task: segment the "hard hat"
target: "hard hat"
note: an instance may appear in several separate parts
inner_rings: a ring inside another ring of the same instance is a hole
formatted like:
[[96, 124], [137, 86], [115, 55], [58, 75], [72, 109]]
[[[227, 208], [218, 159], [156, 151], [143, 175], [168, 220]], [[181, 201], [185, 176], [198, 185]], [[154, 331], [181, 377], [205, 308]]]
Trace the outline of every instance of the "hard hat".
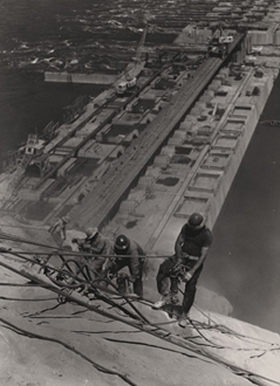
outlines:
[[63, 222], [68, 223], [70, 222], [70, 220], [69, 216], [63, 216], [62, 219]]
[[118, 235], [115, 241], [114, 248], [115, 252], [125, 252], [129, 247], [130, 246], [130, 242], [128, 238], [124, 235]]
[[87, 229], [86, 234], [87, 238], [90, 239], [94, 237], [95, 237], [98, 232], [98, 228], [96, 227], [91, 227]]
[[190, 217], [188, 221], [188, 225], [193, 228], [196, 229], [201, 229], [205, 224], [206, 220], [205, 216], [201, 213], [197, 212], [194, 212]]

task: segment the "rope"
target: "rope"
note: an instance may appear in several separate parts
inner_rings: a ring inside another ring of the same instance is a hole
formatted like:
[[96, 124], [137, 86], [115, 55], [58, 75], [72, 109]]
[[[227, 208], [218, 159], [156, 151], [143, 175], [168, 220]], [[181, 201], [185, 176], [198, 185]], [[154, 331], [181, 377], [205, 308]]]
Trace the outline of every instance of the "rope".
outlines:
[[[213, 348], [220, 349], [225, 349], [239, 351], [260, 351], [264, 352], [258, 356], [260, 356], [264, 355], [267, 351], [271, 351], [271, 349], [249, 348], [239, 347], [241, 348], [235, 348], [224, 346], [219, 346], [205, 336], [195, 324], [195, 322], [204, 328], [205, 324], [191, 319], [188, 317], [187, 319], [191, 325], [204, 340], [211, 344]], [[214, 326], [210, 326], [210, 328], [217, 330], [220, 332], [224, 333], [226, 331], [223, 331], [219, 328], [220, 326], [216, 324], [212, 325]], [[212, 319], [196, 306], [194, 305], [193, 305], [196, 309], [200, 311], [205, 317], [209, 317], [207, 318], [214, 323], [213, 319]], [[227, 334], [238, 337], [239, 334], [234, 332], [234, 331], [228, 329]], [[268, 344], [273, 345], [273, 343], [264, 341], [261, 341]], [[274, 350], [279, 349], [280, 349], [280, 347], [275, 347]], [[180, 288], [179, 290], [183, 295], [183, 292]], [[227, 327], [223, 326], [221, 326], [225, 328]], [[177, 315], [178, 317], [181, 315]], [[254, 356], [250, 357], [253, 358]]]
[[18, 287], [34, 287], [39, 285], [37, 284], [25, 283], [21, 284], [17, 283], [1, 283], [0, 281], [0, 286]]
[[56, 298], [38, 298], [34, 299], [18, 298], [12, 298], [1, 296], [0, 295], [0, 300], [17, 301], [32, 301], [36, 302], [47, 301], [56, 300]]
[[[63, 249], [55, 248], [57, 252], [47, 253], [49, 252], [28, 251], [30, 252], [18, 251], [15, 250], [14, 253], [20, 253], [23, 255], [27, 255], [48, 256], [54, 256], [58, 254], [60, 254], [64, 256], [74, 256], [93, 257], [114, 258], [135, 258], [136, 256], [135, 255], [131, 255], [101, 254], [96, 254], [85, 252], [69, 251], [69, 249]], [[159, 259], [170, 258], [170, 254], [169, 256], [165, 255], [138, 255], [137, 257], [144, 258], [153, 259]], [[1, 249], [1, 243], [0, 245], [0, 253], [3, 254], [8, 254], [12, 251], [5, 249]]]
[[[59, 248], [57, 247], [31, 241], [18, 237], [4, 233], [0, 233], [0, 239], [32, 245], [51, 249], [55, 251], [66, 256], [75, 256], [98, 257], [116, 257], [116, 255], [114, 254], [107, 255], [103, 254], [96, 254], [84, 252], [71, 251], [70, 253], [68, 249]], [[153, 259], [162, 258], [169, 258], [171, 255], [146, 255], [144, 256], [139, 256]], [[47, 255], [45, 256], [53, 255], [53, 253], [42, 253], [41, 251], [37, 252], [38, 251], [22, 252], [19, 253], [26, 254], [35, 254], [39, 256], [42, 255]], [[117, 255], [117, 257], [124, 258], [131, 258], [136, 256], [130, 255]], [[10, 253], [6, 250], [1, 251], [1, 242], [0, 245], [0, 253]]]
[[[96, 296], [101, 296], [96, 294], [96, 290], [101, 290], [113, 295], [119, 294], [118, 289], [108, 278], [100, 277], [102, 278], [94, 280], [94, 286], [92, 281], [86, 281], [79, 280], [79, 283], [71, 284], [67, 283], [66, 285], [64, 282], [64, 286], [69, 289], [76, 289], [83, 286], [89, 285], [94, 291]], [[78, 276], [74, 274], [69, 266], [69, 262], [74, 262], [77, 267], [80, 265], [74, 260], [65, 261], [59, 253], [58, 255], [62, 260], [63, 263], [61, 269], [56, 269], [53, 267], [49, 268], [46, 264], [34, 261], [29, 259], [24, 256], [20, 256], [22, 258], [30, 262], [39, 264], [45, 268], [45, 272], [48, 278], [55, 284], [61, 286], [61, 281], [55, 279], [48, 273], [48, 269], [50, 269], [57, 272], [61, 275], [70, 276], [74, 280], [78, 280]], [[214, 347], [218, 349], [232, 349], [231, 347], [219, 346], [207, 338], [205, 336], [194, 324], [189, 318], [190, 323], [193, 327], [203, 339], [210, 343]], [[142, 313], [139, 313], [139, 310], [134, 306], [129, 297], [122, 296], [125, 301], [125, 303], [129, 304], [138, 315], [145, 323], [149, 324], [149, 322]], [[108, 284], [112, 286], [117, 292], [111, 291], [107, 288], [103, 288], [97, 285], [97, 281], [104, 281]], [[66, 301], [67, 296], [65, 295], [57, 300], [61, 302]], [[83, 273], [84, 279], [87, 279], [83, 271], [83, 267], [79, 269], [78, 273]], [[233, 331], [229, 330], [227, 333], [238, 336], [238, 334]], [[210, 320], [210, 316], [208, 316], [195, 306], [200, 312]], [[213, 327], [222, 332], [226, 332], [217, 327], [217, 323]], [[18, 257], [19, 255], [15, 253], [10, 251], [9, 253]], [[64, 269], [62, 268], [66, 265], [69, 271], [62, 270]], [[127, 313], [127, 309], [123, 309], [120, 311]], [[235, 350], [245, 350], [247, 349], [242, 348], [241, 348]], [[113, 308], [117, 304], [113, 303]], [[180, 290], [181, 294], [183, 292]], [[211, 320], [214, 324], [215, 322]], [[90, 273], [88, 276], [90, 277]], [[270, 344], [272, 343], [266, 342]], [[274, 348], [275, 350], [278, 348]]]
[[10, 241], [18, 242], [26, 244], [34, 245], [51, 249], [57, 250], [58, 248], [59, 247], [52, 246], [45, 244], [32, 242], [20, 237], [4, 233], [0, 232], [0, 239], [2, 239]]
[[251, 337], [247, 335], [242, 334], [230, 329], [227, 327], [223, 325], [218, 324], [212, 319], [211, 319], [209, 315], [208, 315], [204, 312], [197, 306], [194, 303], [193, 307], [195, 308], [204, 316], [211, 322], [213, 323], [212, 327], [210, 324], [209, 328], [215, 328], [221, 332], [221, 333], [225, 333], [231, 335], [233, 335], [238, 338], [246, 338], [252, 340], [253, 340], [267, 344], [274, 346], [275, 346], [275, 344], [265, 340], [259, 338], [253, 337]]
[[[67, 271], [63, 270], [65, 265], [72, 270], [69, 266], [69, 262], [74, 262], [77, 267], [80, 267], [78, 263], [74, 260], [65, 261], [61, 255], [57, 255], [62, 259], [62, 266], [60, 269], [56, 269], [53, 267], [48, 267], [45, 263], [35, 262], [23, 256], [19, 256], [30, 262], [35, 263], [42, 265], [45, 269], [46, 276], [55, 284], [61, 286], [61, 281], [53, 278], [48, 272], [49, 268], [50, 269], [57, 272], [61, 275], [70, 276], [74, 280], [79, 280], [79, 282], [74, 284], [64, 283], [64, 287], [72, 290], [84, 286], [88, 285], [94, 290], [95, 296], [100, 298], [100, 294], [97, 295], [96, 290], [101, 290], [111, 295], [120, 295], [117, 287], [107, 278], [100, 276], [95, 270], [94, 275], [98, 274], [99, 278], [92, 281], [83, 281], [76, 276], [72, 271]], [[125, 303], [129, 304], [138, 315], [145, 323], [149, 324], [149, 322], [141, 312], [135, 307], [129, 297], [124, 295], [120, 296], [125, 300]], [[210, 343], [214, 347], [218, 349], [233, 349], [225, 346], [219, 346], [204, 336], [200, 330], [195, 326], [193, 322], [189, 319], [190, 322], [193, 327], [203, 339]], [[108, 288], [104, 288], [97, 285], [97, 281], [104, 281], [113, 287], [115, 291], [109, 290]], [[66, 301], [67, 293], [57, 300], [60, 302]], [[83, 269], [86, 265], [82, 266], [78, 272], [83, 274]], [[122, 307], [121, 311], [127, 313], [127, 310]], [[210, 319], [206, 314], [199, 310], [202, 314]], [[116, 306], [115, 302], [111, 305], [114, 307]], [[11, 252], [10, 253], [15, 255], [18, 257], [15, 253]], [[217, 329], [217, 325], [213, 326]], [[239, 350], [247, 350], [241, 348]], [[183, 292], [181, 289], [180, 291], [182, 294]], [[89, 272], [88, 266], [87, 268], [88, 272]], [[88, 274], [88, 275], [90, 279], [90, 274]], [[85, 274], [84, 276], [85, 280], [86, 278]], [[232, 336], [234, 333], [232, 330]]]

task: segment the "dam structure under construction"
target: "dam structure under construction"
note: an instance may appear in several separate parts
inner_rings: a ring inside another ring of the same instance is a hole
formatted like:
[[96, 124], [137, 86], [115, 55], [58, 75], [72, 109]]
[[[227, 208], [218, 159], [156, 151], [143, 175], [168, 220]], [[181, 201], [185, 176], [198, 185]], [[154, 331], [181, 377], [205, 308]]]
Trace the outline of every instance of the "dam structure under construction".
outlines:
[[143, 244], [156, 249], [161, 236], [170, 245], [163, 229], [174, 229], [174, 233], [194, 210], [207, 212], [209, 225], [213, 226], [259, 119], [278, 73], [279, 64], [278, 49], [280, 40], [277, 20], [278, 4], [272, 5], [262, 2], [262, 22], [252, 22], [246, 27], [241, 21], [238, 27], [233, 23], [223, 26], [219, 22], [214, 26], [187, 26], [176, 39], [170, 51], [160, 56], [160, 66], [157, 58], [147, 54], [143, 60], [143, 48], [149, 26], [144, 30], [134, 61], [128, 65], [123, 74], [114, 78], [114, 82], [99, 95], [91, 100], [80, 99], [65, 109], [65, 121], [63, 125], [55, 124], [48, 125], [40, 138], [35, 134], [30, 134], [26, 145], [6, 156], [4, 177], [6, 186], [1, 197], [1, 211], [15, 216], [26, 225], [30, 222], [40, 225], [50, 224], [55, 218], [68, 214], [80, 229], [90, 226], [118, 228], [118, 223], [136, 225], [127, 231], [139, 235], [139, 228], [145, 223], [145, 232], [140, 232]]

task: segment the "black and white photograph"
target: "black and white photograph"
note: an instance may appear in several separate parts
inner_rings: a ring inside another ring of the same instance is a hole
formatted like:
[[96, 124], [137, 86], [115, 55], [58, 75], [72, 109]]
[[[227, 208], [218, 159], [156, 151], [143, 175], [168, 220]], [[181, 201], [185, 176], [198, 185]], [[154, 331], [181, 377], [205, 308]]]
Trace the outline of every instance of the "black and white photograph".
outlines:
[[1, 386], [280, 386], [280, 0], [0, 0], [0, 380]]

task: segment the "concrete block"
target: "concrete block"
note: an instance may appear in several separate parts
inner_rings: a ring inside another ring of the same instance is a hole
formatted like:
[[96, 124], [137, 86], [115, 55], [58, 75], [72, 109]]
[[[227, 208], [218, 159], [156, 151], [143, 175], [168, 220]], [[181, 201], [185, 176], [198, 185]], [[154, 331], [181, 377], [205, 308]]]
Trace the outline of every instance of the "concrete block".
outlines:
[[32, 191], [28, 189], [21, 189], [18, 193], [19, 198], [23, 200], [30, 201], [39, 201], [41, 193], [41, 192]]
[[149, 165], [145, 174], [147, 176], [151, 176], [155, 178], [156, 181], [157, 179], [160, 175], [161, 175], [162, 171], [160, 167], [156, 167], [153, 165], [150, 166]]
[[200, 106], [195, 106], [191, 111], [191, 115], [193, 115], [197, 117], [198, 116], [202, 114], [203, 110], [204, 109]]
[[209, 97], [213, 98], [215, 94], [214, 90], [207, 89], [205, 93], [205, 94], [211, 96]]
[[252, 41], [252, 45], [266, 45], [273, 44], [273, 34], [268, 30], [250, 30], [252, 31], [248, 31], [248, 36], [251, 37]]
[[274, 45], [280, 45], [280, 30], [278, 30], [275, 32], [274, 41]]
[[173, 137], [176, 137], [184, 139], [186, 138], [186, 131], [184, 130], [176, 130], [173, 135]]
[[154, 161], [154, 165], [156, 166], [160, 166], [161, 168], [166, 167], [167, 167], [170, 162], [170, 157], [166, 155], [158, 155], [160, 156], [156, 156]]
[[168, 141], [168, 145], [176, 146], [181, 145], [184, 141], [184, 139], [179, 137], [171, 137]]
[[121, 212], [127, 212], [125, 213], [133, 212], [135, 210], [137, 203], [135, 200], [131, 200], [127, 199], [129, 200], [122, 201], [119, 210]]
[[210, 102], [210, 101], [212, 97], [209, 95], [206, 94], [202, 95], [199, 99], [199, 101], [206, 104], [206, 103]]
[[208, 90], [211, 91], [215, 91], [213, 92], [217, 91], [222, 84], [221, 80], [217, 79], [215, 80], [208, 86]]
[[51, 204], [55, 204], [55, 205], [59, 204], [62, 200], [62, 198], [60, 197], [50, 197], [48, 200], [49, 203]]
[[200, 108], [202, 112], [204, 111], [206, 107], [206, 103], [202, 102], [203, 101], [199, 101], [195, 103], [195, 107], [199, 108], [199, 110]]
[[215, 194], [217, 191], [220, 185], [222, 177], [222, 174], [212, 172], [212, 173], [203, 172], [199, 172], [194, 175], [194, 176], [190, 183], [188, 190], [191, 191], [202, 192], [206, 192]]
[[172, 157], [175, 153], [174, 145], [166, 145], [168, 146], [164, 146], [161, 151], [160, 155], [168, 155], [166, 156]]
[[156, 182], [156, 178], [155, 177], [150, 175], [151, 176], [146, 175], [141, 177], [140, 178], [137, 186], [140, 188], [152, 187], [151, 186]]
[[205, 198], [205, 199], [194, 198], [186, 196], [185, 196], [179, 203], [173, 215], [174, 217], [188, 219], [193, 212], [203, 212], [205, 213], [207, 209], [207, 204], [209, 199]]
[[190, 121], [184, 121], [180, 123], [179, 129], [182, 131], [186, 131], [190, 130], [194, 123]]

